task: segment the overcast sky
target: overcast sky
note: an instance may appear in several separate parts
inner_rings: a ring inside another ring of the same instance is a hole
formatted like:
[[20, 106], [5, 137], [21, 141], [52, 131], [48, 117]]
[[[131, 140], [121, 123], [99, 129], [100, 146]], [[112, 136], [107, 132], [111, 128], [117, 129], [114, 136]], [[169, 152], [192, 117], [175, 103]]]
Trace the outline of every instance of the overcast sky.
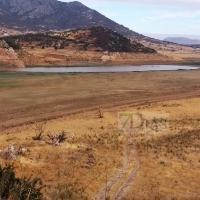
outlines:
[[[123, 25], [137, 32], [142, 33], [170, 34], [195, 35], [200, 35], [200, 0], [120, 0], [80, 0], [80, 2], [91, 8], [96, 10], [118, 23]], [[67, 0], [61, 0], [63, 1], [70, 2]]]

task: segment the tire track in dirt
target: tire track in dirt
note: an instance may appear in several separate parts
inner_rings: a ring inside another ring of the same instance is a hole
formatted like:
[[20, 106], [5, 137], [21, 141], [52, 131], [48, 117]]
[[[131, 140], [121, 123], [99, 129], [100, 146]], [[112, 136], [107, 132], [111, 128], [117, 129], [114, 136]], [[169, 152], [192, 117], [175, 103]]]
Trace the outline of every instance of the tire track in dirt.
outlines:
[[[118, 171], [108, 182], [100, 191], [98, 195], [96, 196], [95, 200], [103, 200], [107, 198], [105, 197], [111, 197], [111, 199], [118, 200], [122, 199], [125, 195], [129, 187], [132, 183], [136, 175], [139, 170], [140, 166], [140, 162], [137, 150], [136, 144], [135, 144], [133, 135], [129, 134], [126, 134], [126, 139], [124, 156], [123, 163], [123, 167], [120, 169]], [[130, 170], [129, 168], [131, 163], [132, 163], [132, 159], [134, 159], [134, 168], [125, 180], [123, 182], [124, 176], [125, 173]], [[112, 191], [114, 188], [115, 187], [120, 184], [121, 181], [122, 183], [122, 184], [116, 191]]]
[[135, 142], [133, 145], [134, 150], [135, 166], [134, 170], [133, 170], [127, 178], [126, 180], [118, 190], [117, 190], [113, 199], [116, 200], [120, 200], [125, 196], [132, 184], [140, 168], [140, 161], [137, 149]]

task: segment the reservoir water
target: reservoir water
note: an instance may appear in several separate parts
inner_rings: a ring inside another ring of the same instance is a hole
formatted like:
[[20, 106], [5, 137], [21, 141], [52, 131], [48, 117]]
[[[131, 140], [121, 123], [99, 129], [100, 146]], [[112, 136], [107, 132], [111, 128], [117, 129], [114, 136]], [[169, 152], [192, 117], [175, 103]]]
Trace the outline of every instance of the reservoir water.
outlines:
[[20, 68], [14, 69], [14, 71], [25, 72], [30, 72], [37, 73], [35, 72], [46, 73], [101, 73], [127, 72], [135, 72], [154, 71], [168, 71], [187, 70], [196, 70], [200, 68], [198, 67], [187, 66], [169, 65], [143, 65], [139, 66], [100, 66], [80, 67], [36, 67], [24, 68]]

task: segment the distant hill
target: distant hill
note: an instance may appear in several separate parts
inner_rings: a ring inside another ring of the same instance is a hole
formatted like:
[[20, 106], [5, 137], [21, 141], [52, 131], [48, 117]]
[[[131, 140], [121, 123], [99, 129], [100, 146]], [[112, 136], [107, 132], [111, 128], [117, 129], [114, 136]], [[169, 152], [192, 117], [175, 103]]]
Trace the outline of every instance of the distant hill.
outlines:
[[143, 35], [145, 35], [149, 37], [154, 38], [161, 40], [164, 40], [165, 38], [172, 37], [180, 37], [178, 38], [182, 37], [187, 38], [200, 40], [200, 35], [191, 35], [177, 34], [161, 34], [147, 33], [143, 33]]
[[195, 39], [191, 39], [183, 37], [168, 37], [163, 40], [165, 41], [171, 42], [184, 45], [189, 45], [200, 44], [200, 40]]
[[77, 1], [71, 2], [63, 2], [56, 0], [0, 0], [0, 36], [13, 35], [31, 33], [43, 33], [49, 31], [59, 31], [74, 30], [80, 28], [88, 28], [100, 26], [105, 27], [112, 30], [117, 32], [124, 36], [143, 44], [150, 42], [157, 45], [167, 45], [170, 43], [164, 41], [148, 37], [131, 30], [128, 28], [115, 22], [98, 12], [88, 7]]
[[79, 29], [71, 31], [52, 33], [48, 33], [30, 34], [15, 36], [4, 37], [3, 39], [14, 48], [18, 49], [20, 46], [24, 48], [37, 48], [44, 49], [48, 48], [63, 49], [74, 49], [82, 51], [98, 51], [103, 52], [101, 51], [116, 52], [122, 52], [133, 53], [131, 52], [140, 53], [155, 53], [157, 52], [153, 49], [146, 47], [141, 44], [134, 41], [134, 42], [116, 32], [111, 30], [104, 27], [93, 27], [88, 29]]

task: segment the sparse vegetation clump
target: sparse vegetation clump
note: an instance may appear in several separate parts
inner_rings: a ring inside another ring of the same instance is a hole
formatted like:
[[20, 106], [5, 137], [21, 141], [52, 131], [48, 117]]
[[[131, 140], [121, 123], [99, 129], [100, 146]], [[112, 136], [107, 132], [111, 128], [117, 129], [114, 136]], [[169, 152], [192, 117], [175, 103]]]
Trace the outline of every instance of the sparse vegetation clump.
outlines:
[[0, 48], [8, 49], [9, 47], [9, 45], [4, 41], [6, 40], [0, 40]]
[[47, 135], [49, 139], [48, 145], [49, 144], [56, 145], [60, 145], [60, 143], [64, 142], [67, 138], [67, 136], [65, 132], [63, 130], [60, 134], [54, 135], [53, 135], [49, 132]]
[[35, 136], [32, 137], [33, 140], [41, 140], [43, 136], [45, 129], [45, 128], [44, 124], [36, 124], [35, 132], [36, 132]]
[[36, 178], [29, 177], [29, 178], [24, 177], [22, 178], [17, 178], [15, 173], [13, 165], [7, 165], [4, 167], [0, 166], [0, 199], [5, 200], [18, 200], [16, 199], [25, 200], [42, 200], [43, 198], [42, 192], [41, 191], [44, 186], [42, 186], [42, 183], [40, 179]]
[[104, 113], [100, 108], [98, 111], [98, 117], [100, 118], [104, 118]]
[[21, 48], [20, 42], [19, 44], [17, 41], [18, 40], [14, 38], [16, 37], [10, 37], [6, 38], [6, 37], [1, 41], [4, 41], [4, 45], [3, 48], [7, 48], [11, 47], [15, 50], [20, 50]]
[[0, 150], [0, 157], [1, 157], [7, 160], [14, 160], [18, 157], [16, 156], [24, 156], [26, 151], [27, 151], [27, 149], [21, 146], [20, 146], [18, 150], [15, 150], [15, 148], [13, 144], [14, 143], [10, 143], [7, 149], [3, 150]]

